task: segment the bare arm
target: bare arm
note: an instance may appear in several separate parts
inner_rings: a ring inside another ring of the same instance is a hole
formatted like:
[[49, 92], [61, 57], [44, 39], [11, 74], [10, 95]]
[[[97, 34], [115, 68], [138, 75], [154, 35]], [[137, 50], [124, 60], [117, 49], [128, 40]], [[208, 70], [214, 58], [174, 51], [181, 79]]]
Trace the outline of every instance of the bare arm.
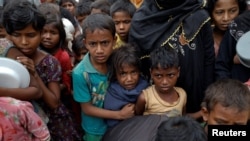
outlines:
[[[30, 101], [31, 100], [38, 99], [42, 96], [42, 92], [40, 88], [33, 75], [30, 72], [30, 83], [29, 87], [25, 88], [4, 88], [0, 87], [0, 96], [7, 96], [12, 97], [17, 99]], [[19, 50], [13, 47], [8, 51], [8, 52], [6, 57], [9, 58], [16, 60], [18, 56], [24, 56]]]
[[145, 110], [145, 105], [146, 103], [145, 98], [143, 93], [141, 93], [138, 98], [135, 106], [135, 114], [138, 115], [142, 115]]
[[119, 111], [106, 110], [106, 109], [99, 108], [93, 105], [89, 102], [85, 103], [81, 103], [81, 108], [83, 112], [87, 115], [96, 117], [108, 119], [112, 119], [123, 120], [131, 117], [134, 116], [134, 104], [128, 104], [126, 105]]

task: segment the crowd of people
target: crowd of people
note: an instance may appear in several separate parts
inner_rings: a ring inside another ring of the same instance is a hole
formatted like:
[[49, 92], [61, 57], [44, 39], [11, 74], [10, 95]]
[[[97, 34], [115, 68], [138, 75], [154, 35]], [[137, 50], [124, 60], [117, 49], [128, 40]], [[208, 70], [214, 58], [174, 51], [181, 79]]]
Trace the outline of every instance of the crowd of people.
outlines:
[[122, 141], [143, 139], [143, 141], [180, 141], [207, 140], [208, 125], [247, 125], [250, 119], [250, 68], [241, 62], [241, 57], [236, 50], [238, 40], [250, 30], [250, 11], [246, 0], [106, 0], [2, 0], [0, 4], [0, 56], [16, 60], [25, 66], [29, 72], [30, 78], [30, 85], [25, 88], [7, 88], [0, 86], [0, 141], [31, 140], [56, 141]]

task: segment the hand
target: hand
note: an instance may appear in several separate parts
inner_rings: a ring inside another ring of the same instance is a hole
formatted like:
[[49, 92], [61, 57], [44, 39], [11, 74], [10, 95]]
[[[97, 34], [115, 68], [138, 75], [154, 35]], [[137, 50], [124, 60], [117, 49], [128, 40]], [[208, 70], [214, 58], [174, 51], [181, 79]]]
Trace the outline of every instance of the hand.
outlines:
[[17, 61], [23, 64], [33, 76], [36, 76], [37, 75], [35, 67], [35, 64], [33, 60], [25, 56], [18, 56], [17, 59]]
[[120, 110], [120, 115], [122, 119], [125, 119], [130, 118], [134, 116], [134, 112], [135, 104], [132, 104], [130, 103], [126, 105]]

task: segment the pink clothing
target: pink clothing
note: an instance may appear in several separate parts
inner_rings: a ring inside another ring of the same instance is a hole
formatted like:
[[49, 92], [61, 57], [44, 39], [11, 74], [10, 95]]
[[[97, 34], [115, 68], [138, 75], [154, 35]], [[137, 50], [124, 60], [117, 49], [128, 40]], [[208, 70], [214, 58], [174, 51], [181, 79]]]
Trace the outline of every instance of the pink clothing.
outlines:
[[31, 103], [26, 101], [22, 101], [9, 97], [0, 97], [0, 141], [49, 141], [50, 139], [50, 135], [49, 131], [47, 127], [38, 115], [33, 111], [33, 107]]

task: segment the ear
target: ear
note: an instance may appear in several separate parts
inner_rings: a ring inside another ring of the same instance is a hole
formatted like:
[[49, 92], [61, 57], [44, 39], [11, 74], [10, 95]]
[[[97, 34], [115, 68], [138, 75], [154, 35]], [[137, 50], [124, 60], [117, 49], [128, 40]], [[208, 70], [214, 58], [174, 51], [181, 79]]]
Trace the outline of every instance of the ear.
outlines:
[[203, 121], [207, 122], [209, 114], [209, 112], [207, 108], [206, 107], [202, 107], [201, 109]]

